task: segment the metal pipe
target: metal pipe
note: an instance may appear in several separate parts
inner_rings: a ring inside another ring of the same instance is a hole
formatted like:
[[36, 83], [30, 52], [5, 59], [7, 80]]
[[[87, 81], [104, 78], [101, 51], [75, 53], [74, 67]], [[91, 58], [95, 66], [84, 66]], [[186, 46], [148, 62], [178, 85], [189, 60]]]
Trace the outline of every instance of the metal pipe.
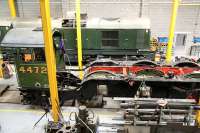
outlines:
[[49, 85], [50, 91], [50, 95], [52, 107], [52, 113], [54, 122], [58, 122], [59, 118], [59, 109], [58, 111], [59, 105], [58, 92], [57, 85], [56, 72], [56, 68], [55, 55], [53, 46], [52, 35], [51, 23], [50, 16], [50, 11], [49, 0], [40, 0], [40, 10], [42, 21], [43, 34], [44, 38], [45, 48], [45, 54], [47, 66], [48, 76]]
[[[134, 114], [135, 112], [143, 114], [152, 114], [159, 111], [161, 109], [126, 109], [127, 113]], [[162, 113], [163, 112], [167, 113], [165, 112], [169, 113], [170, 112], [172, 114], [186, 114], [190, 111], [189, 110], [183, 109], [162, 109]]]
[[176, 21], [178, 9], [180, 2], [180, 0], [172, 0], [174, 1], [173, 4], [171, 19], [170, 29], [169, 36], [168, 44], [166, 54], [166, 62], [169, 64], [171, 61], [172, 54], [172, 50], [174, 35]]
[[82, 79], [83, 77], [83, 73], [82, 68], [83, 70], [82, 61], [82, 43], [81, 28], [81, 22], [80, 7], [80, 0], [76, 0], [76, 23], [77, 29], [76, 27], [77, 33], [77, 47], [78, 57], [78, 61], [79, 71], [80, 69], [79, 74], [79, 78]]
[[139, 17], [141, 18], [143, 14], [143, 0], [140, 0], [140, 4]]
[[4, 63], [3, 58], [2, 51], [0, 51], [0, 78], [3, 78], [4, 74], [3, 73], [3, 69], [4, 69], [2, 65]]
[[133, 98], [119, 97], [114, 97], [113, 100], [118, 101], [135, 102], [133, 101], [145, 101], [150, 102], [150, 101], [154, 102], [158, 102], [157, 101], [162, 99], [168, 101], [166, 102], [171, 102], [175, 103], [179, 102], [184, 103], [195, 103], [197, 102], [193, 99], [171, 99], [165, 98], [167, 99], [159, 98]]
[[8, 0], [8, 2], [10, 10], [10, 14], [13, 19], [16, 18], [16, 11], [15, 4], [15, 0]]
[[[134, 107], [139, 105], [141, 108], [151, 108], [149, 107], [155, 108], [160, 105], [157, 104], [159, 103], [145, 102], [139, 102], [135, 103], [120, 103], [120, 107], [126, 109], [130, 108], [134, 108]], [[167, 106], [171, 108], [184, 109], [186, 109], [190, 107], [191, 106], [195, 106], [191, 104], [177, 103], [168, 103]]]

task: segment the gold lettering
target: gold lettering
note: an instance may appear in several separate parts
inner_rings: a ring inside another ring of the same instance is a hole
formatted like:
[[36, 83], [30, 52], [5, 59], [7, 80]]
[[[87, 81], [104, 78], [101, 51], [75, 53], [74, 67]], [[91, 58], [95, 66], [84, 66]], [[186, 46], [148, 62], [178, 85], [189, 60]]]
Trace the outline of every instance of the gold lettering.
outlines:
[[47, 73], [47, 68], [45, 67], [41, 67], [41, 73]]
[[32, 67], [28, 67], [27, 70], [27, 72], [32, 73], [33, 72]]
[[19, 72], [25, 73], [26, 72], [24, 67], [20, 67], [19, 70]]

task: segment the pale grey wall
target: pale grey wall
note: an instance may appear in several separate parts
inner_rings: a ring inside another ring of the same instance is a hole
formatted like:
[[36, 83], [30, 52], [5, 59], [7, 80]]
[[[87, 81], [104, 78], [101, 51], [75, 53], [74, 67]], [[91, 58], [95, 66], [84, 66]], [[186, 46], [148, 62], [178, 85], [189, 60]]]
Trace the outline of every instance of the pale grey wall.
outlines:
[[9, 16], [10, 14], [7, 0], [0, 0], [0, 22], [1, 20], [2, 19]]
[[[82, 4], [81, 5], [81, 12], [87, 12], [89, 18], [94, 17], [118, 17], [132, 19], [139, 16], [140, 10], [140, 0], [81, 0]], [[144, 17], [149, 17], [151, 21], [152, 35], [161, 35], [166, 36], [168, 33], [170, 19], [171, 11], [171, 4], [172, 0], [143, 0], [142, 13]], [[195, 33], [196, 34], [200, 34], [200, 16], [199, 14], [200, 10], [200, 6], [180, 6], [178, 13], [176, 28], [176, 32], [190, 32], [191, 34]], [[16, 0], [17, 4], [18, 12], [18, 16], [26, 18], [36, 18], [40, 16], [39, 11], [40, 13], [39, 4], [39, 0]], [[53, 18], [62, 17], [66, 17], [66, 13], [69, 11], [74, 11], [75, 7], [75, 0], [51, 0], [51, 14]], [[0, 20], [4, 18], [9, 16], [9, 11], [8, 7], [7, 0], [0, 0]], [[182, 2], [199, 3], [200, 5], [200, 0], [182, 0]]]
[[[20, 17], [29, 18], [35, 17], [34, 18], [40, 17], [40, 7], [39, 0], [15, 0], [17, 1], [18, 13]], [[57, 17], [62, 17], [62, 0], [50, 0], [51, 4], [51, 15], [56, 18]]]

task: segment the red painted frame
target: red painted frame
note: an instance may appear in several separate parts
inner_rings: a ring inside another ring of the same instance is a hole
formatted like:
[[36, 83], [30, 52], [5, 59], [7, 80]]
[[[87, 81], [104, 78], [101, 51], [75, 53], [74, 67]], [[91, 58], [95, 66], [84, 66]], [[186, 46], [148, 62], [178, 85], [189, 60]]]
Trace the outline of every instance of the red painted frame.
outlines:
[[88, 73], [91, 73], [97, 71], [111, 71], [111, 72], [119, 74], [130, 73], [136, 74], [138, 72], [142, 70], [152, 69], [153, 70], [157, 70], [163, 72], [164, 74], [168, 74], [169, 72], [173, 72], [174, 74], [174, 75], [178, 76], [182, 75], [189, 74], [195, 71], [200, 71], [200, 68], [181, 67], [177, 67], [161, 66], [152, 67], [150, 66], [93, 66], [89, 68]]

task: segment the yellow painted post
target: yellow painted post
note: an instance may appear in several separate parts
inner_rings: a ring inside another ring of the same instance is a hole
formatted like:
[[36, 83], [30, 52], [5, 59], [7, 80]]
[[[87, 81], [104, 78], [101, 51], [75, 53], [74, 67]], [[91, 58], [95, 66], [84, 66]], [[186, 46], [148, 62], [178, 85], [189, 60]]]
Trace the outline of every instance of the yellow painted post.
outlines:
[[78, 51], [77, 49], [78, 55], [78, 65], [80, 70], [79, 75], [80, 79], [84, 78], [83, 77], [83, 73], [82, 68], [83, 70], [82, 61], [82, 44], [81, 29], [81, 22], [80, 7], [80, 0], [76, 0], [76, 19], [77, 33], [77, 47]]
[[[197, 111], [196, 114], [196, 121], [199, 128], [200, 126], [200, 111]], [[200, 98], [198, 104], [199, 106], [200, 104]]]
[[174, 35], [176, 21], [178, 9], [180, 2], [180, 0], [173, 0], [173, 5], [171, 19], [170, 29], [168, 43], [166, 54], [166, 62], [169, 64], [171, 61], [172, 54], [172, 50]]
[[16, 16], [16, 11], [15, 4], [15, 0], [8, 0], [8, 2], [10, 10], [10, 14], [12, 18], [15, 18]]
[[0, 53], [0, 78], [3, 78], [3, 70], [2, 66], [3, 62], [3, 57], [1, 51]]
[[42, 20], [43, 33], [45, 46], [45, 54], [47, 66], [48, 74], [48, 78], [50, 90], [50, 94], [52, 107], [52, 113], [54, 121], [54, 122], [58, 122], [59, 118], [59, 112], [58, 108], [59, 104], [58, 91], [57, 86], [56, 71], [56, 67], [55, 56], [53, 44], [52, 35], [51, 23], [50, 14], [50, 9], [49, 0], [40, 0], [40, 8]]

